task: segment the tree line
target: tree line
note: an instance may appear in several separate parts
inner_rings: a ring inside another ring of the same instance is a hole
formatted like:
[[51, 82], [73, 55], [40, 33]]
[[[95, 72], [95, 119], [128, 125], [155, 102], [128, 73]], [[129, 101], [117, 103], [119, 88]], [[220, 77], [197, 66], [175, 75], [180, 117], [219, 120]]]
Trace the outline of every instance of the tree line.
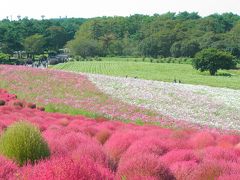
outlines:
[[78, 30], [80, 25], [86, 21], [86, 19], [80, 18], [74, 18], [52, 19], [44, 19], [40, 20], [24, 18], [17, 20], [11, 21], [8, 19], [3, 19], [0, 23], [0, 53], [2, 58], [7, 55], [12, 56], [16, 52], [21, 51], [25, 51], [31, 58], [35, 54], [40, 54], [46, 51], [50, 52], [51, 51], [56, 51], [61, 48], [63, 48], [67, 41], [71, 40], [74, 36], [76, 31]]
[[201, 17], [196, 13], [182, 12], [177, 14], [169, 12], [164, 14], [154, 14], [153, 16], [137, 14], [126, 17], [100, 17], [87, 19], [79, 18], [70, 18], [42, 20], [37, 20], [25, 18], [15, 21], [11, 21], [7, 19], [0, 21], [0, 53], [12, 55], [15, 51], [26, 51], [28, 57], [34, 58], [34, 54], [40, 54], [46, 51], [56, 51], [66, 46], [72, 55], [84, 57], [105, 56], [125, 56], [164, 57], [194, 57], [196, 53], [207, 48], [213, 48], [226, 51], [239, 58], [240, 56], [240, 16], [232, 13], [217, 14], [213, 14], [206, 17]]
[[103, 17], [91, 19], [82, 24], [76, 33], [74, 39], [68, 42], [67, 45], [73, 55], [78, 55], [83, 57], [92, 56], [139, 56], [162, 57], [194, 57], [195, 54], [203, 49], [210, 48], [215, 48], [221, 50], [228, 51], [235, 56], [240, 57], [240, 16], [232, 13], [215, 14], [205, 17], [201, 17], [195, 12], [192, 13], [184, 12], [178, 14], [170, 12], [162, 15], [156, 14], [152, 16], [138, 14], [127, 17]]

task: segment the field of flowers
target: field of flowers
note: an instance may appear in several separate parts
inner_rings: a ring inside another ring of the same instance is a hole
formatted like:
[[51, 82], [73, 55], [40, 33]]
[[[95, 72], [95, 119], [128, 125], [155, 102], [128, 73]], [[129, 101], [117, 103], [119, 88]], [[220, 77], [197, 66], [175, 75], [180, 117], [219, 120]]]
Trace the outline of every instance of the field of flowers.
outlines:
[[139, 124], [143, 124], [143, 122], [154, 123], [163, 126], [181, 127], [183, 126], [204, 126], [215, 127], [230, 130], [239, 130], [240, 126], [239, 116], [240, 110], [240, 91], [238, 90], [181, 84], [177, 83], [169, 83], [129, 78], [124, 78], [101, 75], [87, 74], [81, 74], [48, 69], [37, 69], [20, 66], [2, 66], [0, 68], [0, 87], [18, 95], [19, 99], [23, 99], [30, 102], [35, 102], [40, 106], [44, 106], [47, 112], [59, 112], [71, 114], [81, 114], [92, 118], [99, 117], [105, 117], [109, 119], [123, 120], [129, 122], [134, 121]]
[[[83, 114], [91, 117], [102, 116], [112, 119], [117, 119], [131, 121], [139, 120], [147, 122], [156, 122], [164, 123], [166, 119], [172, 120], [170, 117], [165, 117], [163, 122], [163, 116], [159, 114], [141, 107], [137, 107], [123, 102], [113, 98], [110, 96], [103, 93], [84, 75], [68, 72], [45, 69], [39, 69], [21, 66], [2, 66], [0, 68], [0, 88], [6, 89], [10, 92], [18, 95], [19, 99], [23, 99], [30, 102], [35, 102], [41, 106], [45, 106], [47, 111], [55, 112], [61, 112], [75, 114]], [[172, 124], [169, 120], [166, 124]]]
[[217, 88], [205, 86], [200, 86], [175, 83], [170, 83], [155, 81], [145, 80], [130, 78], [125, 78], [102, 75], [86, 74], [89, 79], [96, 84], [99, 89], [113, 97], [117, 98], [127, 103], [153, 110], [154, 110], [166, 116], [172, 117], [176, 119], [181, 119], [190, 122], [219, 128], [240, 130], [240, 90], [236, 90], [224, 88]]
[[104, 179], [124, 179], [157, 180], [161, 179], [166, 180], [190, 180], [194, 179], [199, 180], [211, 179], [228, 180], [240, 179], [240, 135], [234, 134], [221, 133], [217, 131], [186, 129], [176, 130], [163, 128], [156, 126], [139, 126], [132, 124], [128, 124], [116, 121], [108, 121], [102, 118], [96, 120], [80, 116], [73, 116], [56, 113], [50, 113], [44, 112], [44, 108], [38, 107], [35, 104], [16, 99], [16, 95], [12, 95], [1, 89], [0, 92], [0, 134], [4, 133], [8, 126], [19, 120], [24, 120], [30, 122], [40, 129], [42, 135], [47, 142], [50, 148], [51, 154], [48, 159], [38, 161], [33, 164], [26, 164], [20, 167], [14, 160], [7, 159], [6, 157], [0, 156], [0, 179], [25, 179], [30, 180], [41, 179], [45, 180], [60, 179], [91, 179], [95, 180]]

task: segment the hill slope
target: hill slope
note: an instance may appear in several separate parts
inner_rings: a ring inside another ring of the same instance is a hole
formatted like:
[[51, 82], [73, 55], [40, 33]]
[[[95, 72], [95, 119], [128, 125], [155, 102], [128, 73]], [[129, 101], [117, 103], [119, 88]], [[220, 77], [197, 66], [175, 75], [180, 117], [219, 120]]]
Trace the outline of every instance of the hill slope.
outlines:
[[17, 100], [15, 95], [11, 95], [0, 88], [0, 99], [6, 103], [0, 107], [0, 133], [15, 121], [22, 120], [28, 121], [39, 127], [43, 136], [49, 145], [51, 152], [51, 158], [35, 162], [35, 165], [28, 164], [20, 167], [13, 161], [0, 155], [0, 179], [46, 179], [50, 180], [57, 179], [91, 179], [95, 180], [100, 179], [119, 179], [123, 178], [132, 179], [202, 179], [216, 178], [229, 179], [240, 177], [240, 165], [239, 149], [240, 135], [222, 134], [205, 130], [194, 130], [190, 129], [182, 130], [174, 130], [166, 129], [155, 126], [139, 126], [113, 121], [107, 121], [103, 119], [99, 121], [81, 116], [72, 116], [56, 113], [48, 113], [39, 110], [25, 102]]
[[52, 68], [59, 69], [68, 71], [79, 72], [84, 72], [89, 73], [110, 75], [117, 76], [123, 76], [136, 77], [144, 79], [152, 80], [156, 80], [168, 82], [173, 82], [174, 79], [181, 80], [181, 82], [186, 84], [205, 85], [217, 87], [225, 87], [235, 89], [240, 89], [240, 70], [219, 71], [218, 76], [211, 76], [207, 73], [201, 73], [193, 69], [191, 65], [187, 64], [158, 63], [136, 62], [119, 61], [117, 62], [101, 61], [103, 62], [93, 61], [87, 61], [85, 62], [70, 62], [56, 65]]

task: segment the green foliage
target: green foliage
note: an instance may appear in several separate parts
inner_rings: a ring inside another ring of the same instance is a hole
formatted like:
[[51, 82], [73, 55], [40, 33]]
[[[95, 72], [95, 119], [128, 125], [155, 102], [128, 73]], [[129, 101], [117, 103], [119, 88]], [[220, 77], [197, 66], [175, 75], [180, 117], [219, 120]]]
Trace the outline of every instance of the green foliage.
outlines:
[[[53, 49], [57, 46], [61, 48], [65, 45], [67, 41], [71, 40], [81, 24], [86, 21], [86, 19], [80, 18], [68, 18], [43, 20], [39, 20], [23, 18], [16, 21], [11, 21], [7, 19], [0, 21], [0, 39], [1, 41], [0, 46], [0, 50], [4, 53], [9, 54], [13, 54], [14, 51], [20, 51], [24, 49], [23, 42], [27, 37], [37, 34], [43, 35], [46, 40], [46, 49]], [[57, 27], [57, 29], [51, 28], [53, 27]], [[60, 35], [64, 35], [61, 38]]]
[[160, 32], [162, 33], [157, 33], [143, 40], [140, 45], [140, 50], [142, 55], [147, 56], [155, 57], [160, 56], [167, 57], [171, 55], [170, 53], [170, 49], [175, 40], [175, 34], [170, 32]]
[[27, 37], [24, 41], [24, 47], [27, 53], [29, 53], [33, 55], [35, 54], [39, 54], [43, 52], [45, 43], [46, 43], [44, 36], [39, 34], [34, 34], [34, 35]]
[[223, 51], [217, 50], [218, 49], [208, 48], [210, 49], [205, 49], [198, 53], [197, 53], [195, 58], [193, 61], [193, 66], [194, 68], [203, 72], [204, 71], [209, 71], [211, 75], [215, 75], [218, 70], [221, 69], [229, 69], [234, 68], [236, 67], [236, 63], [234, 60], [234, 56], [231, 55], [231, 53]]
[[135, 124], [142, 126], [146, 123], [143, 121], [141, 120], [143, 119], [136, 119], [135, 122]]
[[9, 55], [2, 53], [0, 53], [0, 60], [5, 60], [9, 58]]
[[7, 63], [9, 59], [9, 55], [4, 53], [0, 53], [0, 64], [3, 63], [3, 65], [6, 61]]
[[240, 16], [232, 13], [215, 14], [205, 17], [201, 17], [195, 12], [192, 13], [184, 12], [177, 13], [155, 14], [152, 16], [138, 14], [127, 17], [101, 17], [88, 19], [76, 18], [68, 18], [45, 20], [37, 20], [24, 18], [17, 21], [4, 20], [0, 21], [0, 38], [1, 42], [0, 47], [1, 52], [12, 55], [16, 51], [20, 51], [24, 50], [24, 39], [33, 35], [38, 34], [43, 36], [46, 42], [44, 48], [46, 51], [52, 50], [56, 51], [66, 45], [71, 51], [72, 55], [95, 56], [130, 56], [135, 57], [146, 56], [150, 56], [155, 58], [160, 56], [167, 57], [192, 57], [201, 50], [207, 48], [214, 48], [230, 52], [235, 56], [240, 57], [240, 40], [239, 36], [240, 26]]
[[68, 44], [68, 47], [73, 51], [75, 55], [79, 55], [84, 58], [89, 57], [97, 56], [101, 56], [102, 54], [102, 48], [101, 44], [97, 41], [96, 40], [92, 40], [84, 39], [85, 40], [76, 41], [78, 40], [73, 41]]
[[57, 51], [58, 50], [63, 47], [64, 47], [64, 46], [67, 41], [67, 33], [65, 29], [63, 27], [59, 26], [52, 26], [46, 29], [46, 40], [48, 49]]
[[[91, 19], [83, 24], [77, 32], [73, 41], [80, 42], [84, 38], [90, 41], [94, 40], [99, 42], [102, 46], [103, 55], [110, 56], [150, 56], [155, 58], [159, 56], [168, 57], [172, 56], [175, 57], [192, 57], [203, 48], [207, 48], [211, 47], [232, 52], [235, 56], [240, 56], [240, 48], [237, 38], [232, 38], [238, 31], [238, 21], [240, 17], [231, 13], [227, 13], [220, 15], [215, 14], [202, 18], [196, 13], [183, 12], [178, 14], [173, 13], [169, 13], [161, 15], [156, 14], [153, 16], [135, 15], [128, 17], [104, 17]], [[78, 49], [70, 48], [74, 55]]]
[[195, 54], [200, 50], [199, 46], [200, 46], [198, 42], [194, 41], [184, 41], [186, 42], [182, 42], [181, 47], [181, 57], [194, 57]]
[[[230, 78], [225, 76], [210, 76], [208, 72], [200, 72], [193, 69], [191, 64], [187, 64], [183, 63], [180, 64], [176, 63], [155, 63], [156, 61], [155, 59], [153, 63], [150, 63], [150, 59], [146, 57], [146, 62], [142, 62], [142, 58], [138, 58], [138, 62], [134, 62], [134, 58], [107, 57], [103, 57], [101, 61], [89, 61], [85, 62], [79, 61], [65, 63], [59, 64], [52, 68], [66, 70], [66, 71], [83, 72], [97, 74], [102, 74], [115, 76], [130, 77], [136, 77], [143, 79], [156, 80], [169, 82], [173, 82], [174, 78], [178, 80], [180, 79], [183, 83], [201, 85], [205, 85], [217, 87], [224, 87], [236, 89], [240, 89], [240, 71], [236, 69], [234, 70], [219, 70], [218, 74], [228, 73], [232, 75]], [[181, 58], [181, 61], [189, 61], [192, 59]], [[172, 58], [171, 62], [176, 59], [177, 62], [178, 58]]]
[[83, 109], [77, 108], [73, 108], [69, 106], [63, 104], [59, 105], [53, 104], [47, 104], [45, 107], [45, 111], [48, 112], [57, 112], [73, 115], [83, 115], [87, 117], [94, 118], [94, 119], [104, 115], [100, 115], [96, 113], [88, 111]]
[[31, 124], [27, 122], [21, 121], [20, 121], [13, 124], [7, 128], [7, 129], [2, 135], [0, 139], [0, 153], [5, 156], [16, 161], [19, 165], [23, 165], [29, 162], [33, 163], [36, 161], [50, 156], [50, 151], [46, 142], [42, 137], [40, 132], [36, 127]]

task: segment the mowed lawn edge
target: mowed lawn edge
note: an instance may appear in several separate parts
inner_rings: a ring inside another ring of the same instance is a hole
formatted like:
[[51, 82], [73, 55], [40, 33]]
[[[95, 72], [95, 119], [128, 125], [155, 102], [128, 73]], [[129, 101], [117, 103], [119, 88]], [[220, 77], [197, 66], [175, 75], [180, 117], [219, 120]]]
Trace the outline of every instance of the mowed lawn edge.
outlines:
[[51, 67], [54, 69], [77, 72], [91, 73], [96, 74], [101, 74], [114, 76], [129, 77], [134, 77], [149, 80], [155, 80], [167, 82], [173, 82], [175, 78], [179, 82], [186, 84], [201, 85], [205, 85], [215, 87], [221, 87], [235, 89], [240, 89], [240, 70], [219, 70], [216, 76], [210, 76], [208, 72], [200, 72], [194, 69], [191, 65], [187, 64], [165, 63], [160, 63], [138, 62], [120, 61], [116, 62], [112, 61], [75, 61], [73, 62], [62, 63]]

